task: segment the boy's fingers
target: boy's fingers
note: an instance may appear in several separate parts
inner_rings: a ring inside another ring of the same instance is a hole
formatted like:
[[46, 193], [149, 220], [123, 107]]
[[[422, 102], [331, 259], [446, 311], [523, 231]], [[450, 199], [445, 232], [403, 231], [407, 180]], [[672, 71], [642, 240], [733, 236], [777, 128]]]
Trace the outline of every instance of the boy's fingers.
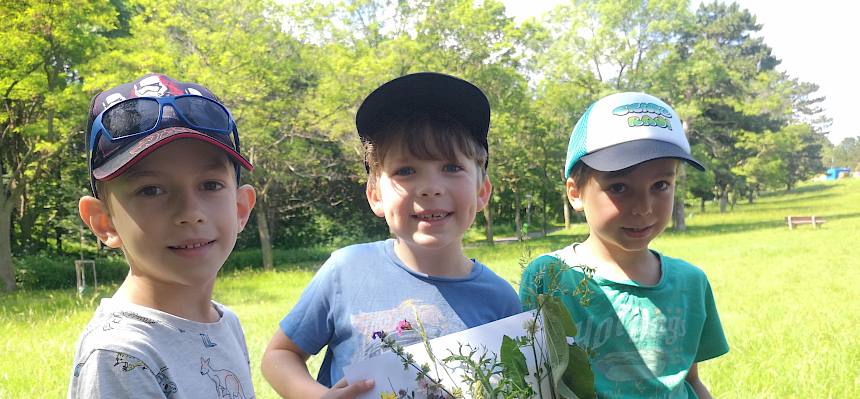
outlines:
[[332, 387], [332, 391], [336, 390], [339, 392], [333, 397], [342, 398], [353, 398], [364, 392], [370, 390], [374, 385], [374, 380], [369, 379], [367, 380], [357, 381], [352, 384], [348, 384], [346, 378], [342, 378]]
[[369, 380], [358, 381], [346, 387], [344, 390], [346, 397], [353, 398], [364, 392], [370, 390], [374, 385], [374, 380]]
[[345, 377], [344, 377], [335, 384], [332, 388], [333, 389], [337, 389], [346, 387], [348, 384], [348, 383]]

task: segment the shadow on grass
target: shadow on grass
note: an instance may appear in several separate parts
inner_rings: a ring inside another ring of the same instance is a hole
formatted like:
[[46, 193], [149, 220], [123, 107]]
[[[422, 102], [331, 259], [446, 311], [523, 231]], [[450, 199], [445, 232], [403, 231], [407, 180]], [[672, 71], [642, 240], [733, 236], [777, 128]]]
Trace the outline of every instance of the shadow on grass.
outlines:
[[808, 185], [798, 187], [790, 191], [781, 190], [768, 192], [761, 195], [762, 198], [795, 194], [800, 194], [811, 193], [829, 190], [837, 187], [836, 185], [821, 183], [817, 183]]
[[[546, 236], [539, 237], [535, 237], [522, 241], [508, 241], [496, 242], [494, 246], [507, 246], [526, 245], [530, 246], [535, 245], [548, 246], [554, 248], [561, 248], [575, 242], [581, 242], [587, 238], [588, 234], [575, 234], [563, 231], [561, 232], [556, 232]], [[480, 248], [484, 249], [489, 248], [493, 248], [485, 241], [467, 243], [465, 246], [469, 248]]]
[[[749, 205], [755, 206], [768, 207], [772, 204], [793, 203], [797, 204], [798, 206], [802, 206], [802, 201], [809, 201], [813, 200], [822, 199], [833, 198], [835, 194], [829, 193], [822, 193], [818, 194], [815, 194], [799, 196], [794, 196], [776, 199], [769, 199], [765, 202], [754, 202], [753, 204], [749, 204], [744, 201], [742, 205], [751, 206]], [[766, 197], [762, 197], [761, 199]], [[741, 203], [737, 204], [741, 205]]]
[[[760, 221], [725, 223], [715, 223], [704, 226], [688, 225], [687, 231], [683, 232], [677, 232], [670, 229], [665, 230], [663, 234], [674, 236], [689, 235], [693, 236], [710, 235], [724, 233], [731, 233], [765, 229], [769, 229], [785, 227], [787, 229], [788, 227], [784, 218], [770, 220]], [[827, 222], [837, 221], [841, 219], [846, 219], [860, 217], [860, 211], [853, 213], [840, 213], [836, 214], [828, 213], [819, 213], [815, 215], [826, 218]], [[796, 208], [785, 208], [788, 209], [798, 209]]]

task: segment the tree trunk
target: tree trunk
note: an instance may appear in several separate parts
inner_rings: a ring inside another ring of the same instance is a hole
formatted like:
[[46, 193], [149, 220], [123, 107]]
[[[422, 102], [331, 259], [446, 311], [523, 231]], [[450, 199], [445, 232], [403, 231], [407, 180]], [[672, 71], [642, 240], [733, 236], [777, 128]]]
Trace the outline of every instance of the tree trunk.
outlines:
[[273, 270], [273, 255], [272, 246], [267, 217], [268, 206], [266, 205], [266, 201], [259, 201], [257, 204], [257, 208], [255, 211], [260, 242], [264, 270]]
[[676, 178], [676, 185], [674, 195], [674, 200], [672, 216], [673, 224], [673, 231], [686, 231], [684, 200], [686, 196], [686, 189], [685, 185], [686, 179], [685, 167], [681, 165], [678, 169], [678, 175]]
[[521, 241], [523, 240], [522, 228], [521, 211], [520, 195], [519, 191], [515, 189], [514, 192], [515, 217], [515, 232], [518, 240]]
[[11, 217], [12, 207], [9, 198], [0, 197], [0, 224], [0, 278], [2, 278], [4, 285], [4, 291], [9, 292], [14, 291], [16, 287], [14, 272], [14, 267], [12, 263], [11, 244]]
[[544, 196], [541, 201], [543, 206], [542, 219], [542, 235], [545, 236], [548, 234], [548, 204], [543, 200]]
[[569, 202], [567, 196], [564, 191], [562, 194], [562, 200], [564, 220], [565, 229], [570, 229], [571, 225], [571, 211]]
[[720, 202], [719, 200], [720, 212], [721, 214], [725, 213], [728, 203], [728, 188], [724, 186], [720, 188]]
[[703, 197], [701, 197], [700, 200], [700, 209], [701, 213], [705, 213], [706, 199]]
[[493, 197], [491, 193], [483, 212], [485, 219], [485, 228], [486, 240], [489, 245], [494, 245], [493, 223], [492, 208], [493, 203], [492, 199]]

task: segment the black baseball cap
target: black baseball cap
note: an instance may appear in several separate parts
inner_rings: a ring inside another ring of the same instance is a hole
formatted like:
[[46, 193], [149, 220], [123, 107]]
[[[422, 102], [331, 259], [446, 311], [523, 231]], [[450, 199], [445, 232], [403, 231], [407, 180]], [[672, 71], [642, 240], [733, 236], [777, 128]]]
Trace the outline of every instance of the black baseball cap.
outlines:
[[477, 86], [465, 80], [446, 74], [431, 72], [419, 72], [398, 77], [380, 86], [366, 97], [356, 113], [356, 127], [362, 141], [370, 141], [392, 120], [405, 117], [417, 112], [441, 112], [449, 115], [464, 125], [479, 144], [488, 151], [487, 137], [490, 120], [490, 106], [487, 97]]

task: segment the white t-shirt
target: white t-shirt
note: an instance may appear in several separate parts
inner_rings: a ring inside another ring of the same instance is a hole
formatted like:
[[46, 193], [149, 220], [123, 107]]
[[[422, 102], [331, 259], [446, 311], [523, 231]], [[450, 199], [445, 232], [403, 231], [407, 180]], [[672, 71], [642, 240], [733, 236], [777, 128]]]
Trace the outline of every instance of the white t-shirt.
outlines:
[[199, 398], [210, 397], [251, 398], [255, 397], [251, 378], [248, 353], [243, 332], [237, 316], [223, 305], [213, 302], [213, 306], [222, 317], [214, 323], [201, 323], [181, 318], [161, 311], [111, 298], [104, 298], [78, 341], [68, 394], [68, 398]]

